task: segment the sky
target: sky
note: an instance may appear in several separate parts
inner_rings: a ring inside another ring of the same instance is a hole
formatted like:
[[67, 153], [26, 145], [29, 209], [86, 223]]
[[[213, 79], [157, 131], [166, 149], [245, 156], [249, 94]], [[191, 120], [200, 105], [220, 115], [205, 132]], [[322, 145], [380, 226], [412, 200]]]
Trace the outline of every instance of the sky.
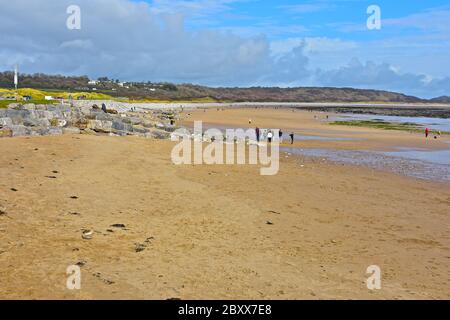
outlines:
[[[0, 71], [11, 70], [17, 63], [21, 72], [73, 75], [86, 75], [93, 79], [104, 76], [125, 81], [168, 81], [178, 83], [192, 83], [213, 86], [275, 86], [286, 87], [309, 86], [347, 87], [388, 90], [428, 98], [450, 94], [450, 4], [448, 0], [407, 1], [403, 0], [315, 0], [303, 1], [281, 0], [87, 0], [0, 0]], [[367, 21], [373, 14], [366, 12], [371, 5], [379, 6], [381, 14], [381, 29], [368, 29]], [[80, 7], [80, 29], [67, 28], [67, 20], [74, 21], [72, 13], [66, 11], [71, 4]]]

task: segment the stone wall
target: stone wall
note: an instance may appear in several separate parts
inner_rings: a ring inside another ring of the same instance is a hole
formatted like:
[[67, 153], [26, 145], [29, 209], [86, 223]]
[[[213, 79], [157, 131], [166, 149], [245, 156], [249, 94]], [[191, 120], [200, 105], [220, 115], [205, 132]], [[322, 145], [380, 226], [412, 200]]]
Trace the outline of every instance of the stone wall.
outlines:
[[176, 127], [170, 123], [177, 119], [177, 111], [164, 110], [140, 111], [127, 111], [111, 109], [103, 110], [96, 105], [86, 106], [55, 105], [13, 104], [7, 109], [0, 109], [0, 137], [35, 136], [66, 134], [96, 134], [116, 136], [123, 136], [132, 135], [150, 138], [163, 139], [168, 139]]

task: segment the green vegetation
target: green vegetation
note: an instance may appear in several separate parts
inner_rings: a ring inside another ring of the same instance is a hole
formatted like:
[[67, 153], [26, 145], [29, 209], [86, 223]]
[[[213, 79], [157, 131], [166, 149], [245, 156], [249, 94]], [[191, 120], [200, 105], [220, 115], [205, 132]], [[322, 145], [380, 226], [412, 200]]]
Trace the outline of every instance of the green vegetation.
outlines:
[[352, 126], [359, 127], [364, 127], [380, 129], [389, 130], [414, 131], [421, 131], [423, 130], [418, 124], [409, 122], [388, 122], [383, 120], [377, 119], [372, 120], [361, 120], [339, 121], [335, 121], [329, 124], [334, 125]]
[[75, 92], [57, 91], [59, 90], [51, 91], [41, 90], [26, 88], [16, 90], [10, 89], [0, 89], [0, 96], [15, 96], [19, 98], [19, 102], [25, 96], [32, 96], [35, 101], [44, 101], [45, 96], [60, 97], [67, 99], [71, 95], [75, 100], [80, 96], [82, 96], [89, 100], [109, 100], [113, 98], [108, 95], [102, 93], [92, 92]]

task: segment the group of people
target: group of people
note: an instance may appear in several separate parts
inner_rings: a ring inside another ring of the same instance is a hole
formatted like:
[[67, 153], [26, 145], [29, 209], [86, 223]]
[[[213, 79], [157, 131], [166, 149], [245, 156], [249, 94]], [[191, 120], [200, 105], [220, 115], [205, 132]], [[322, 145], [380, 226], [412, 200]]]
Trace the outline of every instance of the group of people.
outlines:
[[[272, 130], [269, 130], [267, 133], [267, 139], [268, 143], [271, 143], [274, 137], [274, 134]], [[257, 142], [260, 142], [261, 138], [261, 129], [258, 127], [255, 128]], [[294, 142], [294, 138], [295, 136], [293, 132], [292, 131], [289, 135], [291, 144], [295, 143]], [[279, 133], [279, 141], [282, 142], [283, 138], [283, 134], [284, 134], [280, 128]]]

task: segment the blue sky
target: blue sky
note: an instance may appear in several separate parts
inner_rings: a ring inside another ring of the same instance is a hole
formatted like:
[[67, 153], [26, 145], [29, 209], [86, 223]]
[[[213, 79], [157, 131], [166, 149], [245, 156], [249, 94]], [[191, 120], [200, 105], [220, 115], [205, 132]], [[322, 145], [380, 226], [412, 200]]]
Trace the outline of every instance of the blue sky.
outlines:
[[[0, 34], [0, 69], [7, 70], [17, 62], [23, 72], [43, 72], [73, 75], [85, 74], [92, 78], [106, 76], [128, 80], [170, 81], [180, 83], [188, 82], [216, 86], [325, 86], [370, 88], [396, 91], [423, 97], [450, 95], [450, 2], [441, 0], [417, 1], [312, 0], [308, 1], [274, 0], [60, 0], [56, 2], [48, 0], [18, 0], [14, 1], [0, 0]], [[82, 30], [72, 31], [65, 29], [66, 9], [71, 3], [81, 7]], [[382, 30], [369, 30], [366, 26], [368, 5], [377, 5], [381, 8]]]

